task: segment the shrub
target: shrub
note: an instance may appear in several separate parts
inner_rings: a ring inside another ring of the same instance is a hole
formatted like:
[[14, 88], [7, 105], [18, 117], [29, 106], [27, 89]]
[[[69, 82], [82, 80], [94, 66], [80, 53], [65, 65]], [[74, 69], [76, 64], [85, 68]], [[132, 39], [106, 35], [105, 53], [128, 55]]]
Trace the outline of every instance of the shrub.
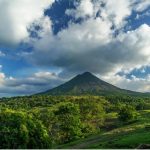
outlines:
[[118, 114], [119, 116], [119, 120], [126, 122], [131, 121], [137, 118], [137, 114], [138, 115], [134, 107], [130, 106], [126, 106], [122, 108], [121, 108]]

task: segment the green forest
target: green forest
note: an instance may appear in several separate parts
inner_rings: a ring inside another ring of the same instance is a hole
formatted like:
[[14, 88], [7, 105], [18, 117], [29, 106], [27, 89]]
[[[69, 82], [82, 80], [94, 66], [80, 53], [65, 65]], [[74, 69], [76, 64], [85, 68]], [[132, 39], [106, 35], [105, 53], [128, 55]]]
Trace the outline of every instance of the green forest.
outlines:
[[141, 144], [150, 144], [150, 97], [115, 96], [54, 96], [38, 95], [36, 96], [15, 97], [11, 98], [1, 98], [0, 101], [0, 148], [2, 149], [6, 148], [21, 149], [35, 148], [39, 149], [56, 148], [137, 148]]

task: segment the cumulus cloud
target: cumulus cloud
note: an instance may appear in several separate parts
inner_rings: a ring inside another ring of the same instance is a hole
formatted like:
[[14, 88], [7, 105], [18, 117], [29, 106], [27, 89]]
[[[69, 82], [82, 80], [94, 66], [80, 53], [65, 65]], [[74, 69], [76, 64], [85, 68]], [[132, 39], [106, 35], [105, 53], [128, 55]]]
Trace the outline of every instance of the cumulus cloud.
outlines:
[[149, 47], [150, 39], [150, 27], [145, 24], [135, 30], [125, 33], [121, 33], [115, 38], [113, 38], [111, 29], [111, 24], [105, 22], [99, 18], [96, 20], [89, 20], [81, 24], [76, 24], [72, 25], [68, 29], [64, 30], [57, 35], [57, 37], [51, 39], [47, 37], [39, 41], [35, 45], [36, 51], [33, 52], [31, 59], [33, 62], [39, 65], [53, 65], [57, 67], [64, 68], [64, 70], [73, 71], [84, 71], [88, 70], [92, 72], [100, 73], [101, 74], [105, 74], [113, 72], [115, 74], [122, 70], [133, 70], [134, 68], [138, 68], [144, 65], [148, 65], [150, 62], [150, 51], [149, 53], [150, 45]]
[[125, 23], [125, 21], [126, 17], [127, 17], [131, 14], [132, 10], [132, 6], [131, 8], [132, 2], [128, 0], [122, 0], [118, 1], [114, 0], [107, 0], [102, 2], [105, 4], [105, 7], [102, 7], [102, 11], [101, 14], [102, 18], [107, 19], [113, 22], [114, 26], [117, 28], [118, 28], [122, 27]]
[[79, 2], [76, 9], [67, 9], [66, 12], [67, 15], [70, 15], [76, 18], [76, 19], [81, 18], [89, 17], [93, 16], [94, 10], [93, 6], [94, 8], [94, 6], [91, 0], [81, 0], [80, 3]]
[[26, 38], [28, 38], [29, 34], [28, 29], [33, 22], [44, 16], [44, 10], [50, 6], [54, 1], [55, 0], [12, 0], [14, 1], [6, 0], [0, 0], [0, 17], [1, 21], [0, 26], [0, 44], [7, 45], [15, 45], [19, 43]]
[[[90, 69], [92, 68], [94, 61], [92, 64], [93, 58], [90, 63], [86, 63], [92, 58], [95, 53], [93, 53], [94, 49], [97, 49], [98, 44], [99, 45], [103, 46], [110, 42], [112, 35], [110, 28], [111, 28], [111, 23], [103, 21], [102, 19], [98, 18], [95, 20], [91, 19], [86, 21], [81, 24], [71, 24], [71, 25], [68, 29], [64, 30], [57, 35], [57, 36], [53, 37], [49, 34], [37, 42], [33, 43], [36, 45], [34, 45], [35, 51], [31, 54], [32, 56], [30, 57], [34, 63], [41, 65], [56, 65], [56, 67], [66, 67], [72, 69], [74, 68], [83, 69], [82, 67], [86, 67]], [[89, 56], [87, 55], [91, 55], [91, 57]], [[91, 63], [91, 67], [89, 66]], [[27, 57], [29, 58], [28, 54]], [[94, 60], [97, 61], [97, 59]]]
[[[128, 0], [118, 0], [120, 1], [112, 0], [94, 0], [96, 1], [88, 0], [81, 0], [77, 6], [76, 5], [76, 9], [67, 9], [66, 12], [67, 15], [70, 15], [76, 18], [76, 19], [81, 18], [93, 17], [94, 18], [98, 16], [99, 15], [102, 19], [111, 21], [116, 28], [120, 28], [124, 23], [124, 19], [130, 15], [132, 10], [132, 6], [131, 8], [132, 2]], [[117, 1], [117, 5], [116, 3]]]

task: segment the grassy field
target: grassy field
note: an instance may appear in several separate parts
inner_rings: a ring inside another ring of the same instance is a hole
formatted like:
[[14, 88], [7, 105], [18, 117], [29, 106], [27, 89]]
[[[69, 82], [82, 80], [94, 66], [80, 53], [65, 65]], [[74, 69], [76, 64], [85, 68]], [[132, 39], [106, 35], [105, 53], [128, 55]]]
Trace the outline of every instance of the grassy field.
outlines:
[[[115, 127], [109, 131], [104, 132], [104, 131], [97, 135], [88, 137], [88, 138], [80, 140], [64, 145], [62, 145], [56, 148], [67, 148], [72, 149], [72, 148], [76, 149], [85, 148], [136, 148], [141, 144], [150, 144], [150, 110], [139, 111], [139, 116], [137, 121], [122, 125], [118, 123], [118, 127]], [[115, 114], [112, 114], [113, 117], [114, 115], [114, 123], [112, 120], [113, 124], [117, 126], [117, 123], [115, 119]], [[110, 124], [111, 126], [113, 125], [111, 124]]]

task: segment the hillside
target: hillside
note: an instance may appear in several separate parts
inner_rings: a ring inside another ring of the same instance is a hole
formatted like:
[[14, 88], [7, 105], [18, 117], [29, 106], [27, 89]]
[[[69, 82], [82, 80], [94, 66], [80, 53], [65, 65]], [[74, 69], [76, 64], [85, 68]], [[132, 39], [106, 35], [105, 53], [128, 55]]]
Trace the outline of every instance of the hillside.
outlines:
[[[139, 111], [141, 117], [140, 118], [139, 120], [133, 123], [121, 126], [112, 130], [103, 132], [99, 134], [91, 136], [87, 137], [89, 138], [79, 140], [66, 144], [59, 146], [56, 148], [67, 149], [117, 149], [115, 148], [128, 149], [150, 149], [150, 123], [149, 125], [150, 119], [149, 120], [150, 115], [150, 111], [149, 110]], [[114, 124], [116, 124], [115, 119], [115, 118], [116, 117], [112, 118]]]
[[146, 94], [141, 93], [137, 92], [135, 92], [127, 90], [121, 89], [106, 82], [100, 79], [89, 72], [84, 72], [86, 73], [80, 74], [78, 75], [73, 78], [69, 81], [59, 86], [41, 93], [38, 94], [44, 95], [42, 94], [51, 95], [86, 95], [130, 95], [134, 96], [145, 95], [149, 95], [148, 93]]

